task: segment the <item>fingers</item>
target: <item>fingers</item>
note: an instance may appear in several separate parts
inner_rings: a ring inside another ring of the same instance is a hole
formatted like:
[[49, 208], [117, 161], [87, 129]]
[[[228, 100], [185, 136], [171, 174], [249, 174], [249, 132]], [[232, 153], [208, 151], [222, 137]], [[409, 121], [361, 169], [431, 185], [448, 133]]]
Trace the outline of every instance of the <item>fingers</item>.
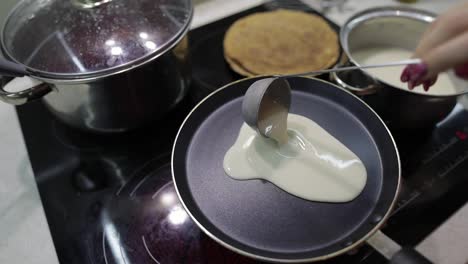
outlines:
[[427, 72], [423, 79], [433, 78], [439, 73], [458, 66], [462, 65], [468, 61], [468, 29], [467, 31], [438, 46], [430, 51], [422, 55], [421, 58], [427, 65]]
[[421, 58], [424, 63], [416, 65], [408, 65], [401, 74], [401, 82], [407, 82], [410, 90], [417, 86], [422, 84], [425, 91], [436, 82], [438, 73], [445, 71], [451, 68], [455, 68], [455, 73], [463, 78], [468, 78], [468, 48], [468, 2], [463, 3], [455, 6], [450, 9], [432, 23], [423, 35], [416, 49], [414, 57]]
[[426, 91], [434, 84], [437, 79], [437, 74], [452, 68], [455, 68], [455, 73], [463, 78], [468, 78], [468, 64], [466, 63], [468, 60], [468, 29], [466, 32], [440, 45], [422, 56], [421, 58], [424, 63], [418, 64], [408, 65], [403, 71], [400, 78], [402, 82], [407, 82], [410, 90], [417, 86], [422, 84]]
[[[427, 74], [427, 70], [428, 68], [426, 63], [422, 63], [418, 64], [412, 64], [407, 66], [403, 71], [400, 78], [402, 82], [406, 82], [411, 83], [414, 85], [418, 82], [422, 81], [423, 77]], [[413, 87], [409, 88], [412, 89]]]
[[456, 6], [451, 9], [436, 19], [429, 27], [423, 35], [415, 51], [416, 57], [420, 57], [434, 48], [464, 32], [468, 27], [468, 3], [464, 3], [460, 6]]
[[422, 84], [425, 91], [428, 91], [431, 86], [434, 85], [437, 80], [437, 76], [433, 77], [430, 77], [425, 79], [424, 77], [427, 71], [427, 64], [423, 63], [415, 65], [409, 65], [404, 69], [400, 78], [402, 82], [407, 82], [408, 84], [408, 89], [413, 91], [414, 87], [418, 86]]
[[431, 86], [435, 84], [437, 80], [437, 76], [435, 77], [433, 77], [427, 80], [422, 83], [423, 85], [423, 90], [427, 92]]
[[420, 57], [424, 63], [412, 65], [408, 65], [403, 71], [400, 78], [402, 82], [408, 82], [408, 87], [411, 91], [415, 87], [422, 84], [426, 91], [435, 83], [438, 73], [442, 72], [455, 67], [456, 74], [462, 77], [468, 77], [468, 66], [466, 63], [468, 60], [468, 53], [467, 49], [468, 45], [468, 29], [466, 32], [440, 45], [422, 56]]

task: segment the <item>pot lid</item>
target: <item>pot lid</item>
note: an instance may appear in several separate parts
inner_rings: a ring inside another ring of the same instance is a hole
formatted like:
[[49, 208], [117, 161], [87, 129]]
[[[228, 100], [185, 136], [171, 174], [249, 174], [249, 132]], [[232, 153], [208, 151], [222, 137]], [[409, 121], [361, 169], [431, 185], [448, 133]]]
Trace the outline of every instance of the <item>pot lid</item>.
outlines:
[[37, 74], [55, 78], [80, 78], [113, 73], [124, 70], [157, 57], [175, 45], [186, 33], [192, 16], [193, 8], [190, 0], [22, 0], [10, 14], [3, 29], [2, 38], [3, 49], [10, 59], [25, 65]]

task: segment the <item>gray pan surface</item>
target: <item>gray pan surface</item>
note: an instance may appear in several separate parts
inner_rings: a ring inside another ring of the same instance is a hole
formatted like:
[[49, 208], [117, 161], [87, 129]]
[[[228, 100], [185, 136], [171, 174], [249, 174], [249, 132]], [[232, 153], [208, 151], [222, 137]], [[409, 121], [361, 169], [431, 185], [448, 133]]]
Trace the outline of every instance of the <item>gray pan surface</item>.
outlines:
[[223, 168], [223, 159], [226, 152], [236, 140], [242, 123], [241, 108], [243, 95], [251, 84], [260, 78], [245, 79], [226, 86], [210, 95], [196, 107], [186, 119], [179, 132], [174, 146], [172, 160], [173, 179], [179, 196], [189, 214], [204, 232], [223, 245], [242, 254], [264, 260], [287, 262], [311, 261], [329, 258], [341, 254], [361, 243], [380, 227], [388, 216], [395, 201], [399, 186], [400, 176], [400, 163], [397, 149], [390, 133], [379, 117], [363, 102], [349, 93], [329, 83], [316, 79], [300, 77], [288, 78], [292, 91], [292, 100], [290, 112], [308, 117], [316, 122], [355, 153], [365, 164], [369, 176], [364, 191], [354, 200], [347, 203], [328, 203], [307, 201], [289, 194], [269, 182], [259, 180], [237, 181], [226, 175]]

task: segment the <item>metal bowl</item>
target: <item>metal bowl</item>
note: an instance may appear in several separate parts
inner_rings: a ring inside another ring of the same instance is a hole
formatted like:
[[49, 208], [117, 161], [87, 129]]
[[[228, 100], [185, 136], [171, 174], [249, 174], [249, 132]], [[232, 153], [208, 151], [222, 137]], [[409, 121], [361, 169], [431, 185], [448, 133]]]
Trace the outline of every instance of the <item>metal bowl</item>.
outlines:
[[[438, 95], [424, 94], [393, 86], [374, 76], [367, 70], [349, 72], [331, 73], [331, 79], [341, 86], [360, 96], [380, 114], [393, 130], [429, 128], [445, 118], [452, 110], [456, 103], [457, 96], [467, 92], [461, 89], [458, 93], [446, 95]], [[402, 7], [385, 7], [369, 9], [361, 12], [350, 18], [340, 30], [340, 41], [343, 49], [343, 53], [338, 66], [360, 65], [361, 63], [352, 56], [355, 52], [362, 49], [383, 46], [392, 46], [411, 50], [415, 49], [421, 37], [431, 22], [435, 20], [435, 15], [425, 11]], [[463, 85], [461, 80], [456, 78], [451, 74], [457, 85]]]

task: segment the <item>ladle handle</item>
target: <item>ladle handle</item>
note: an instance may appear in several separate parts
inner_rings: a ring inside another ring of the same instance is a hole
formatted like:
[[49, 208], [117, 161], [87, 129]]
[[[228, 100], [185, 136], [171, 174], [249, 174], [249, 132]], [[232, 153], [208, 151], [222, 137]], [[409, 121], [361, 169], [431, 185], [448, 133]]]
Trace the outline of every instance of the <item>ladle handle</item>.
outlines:
[[314, 71], [310, 72], [296, 74], [286, 75], [276, 75], [273, 77], [283, 77], [281, 78], [290, 77], [296, 77], [314, 75], [324, 74], [326, 73], [337, 72], [353, 70], [358, 70], [372, 68], [380, 68], [385, 67], [400, 66], [404, 65], [417, 64], [421, 63], [421, 59], [409, 59], [407, 60], [395, 61], [393, 62], [378, 64], [355, 66], [339, 67], [330, 69]]

